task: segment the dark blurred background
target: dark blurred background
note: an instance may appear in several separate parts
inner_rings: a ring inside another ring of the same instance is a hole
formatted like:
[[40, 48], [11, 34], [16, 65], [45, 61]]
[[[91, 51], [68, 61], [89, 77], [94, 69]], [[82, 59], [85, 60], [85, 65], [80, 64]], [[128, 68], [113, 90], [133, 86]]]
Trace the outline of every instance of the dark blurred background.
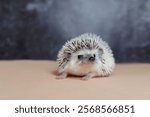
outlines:
[[79, 35], [86, 32], [92, 32], [102, 36], [102, 38], [109, 43], [114, 52], [115, 57], [117, 62], [150, 62], [150, 0], [0, 0], [0, 60], [25, 59], [48, 59], [55, 60], [57, 55], [58, 50], [62, 47], [66, 40]]

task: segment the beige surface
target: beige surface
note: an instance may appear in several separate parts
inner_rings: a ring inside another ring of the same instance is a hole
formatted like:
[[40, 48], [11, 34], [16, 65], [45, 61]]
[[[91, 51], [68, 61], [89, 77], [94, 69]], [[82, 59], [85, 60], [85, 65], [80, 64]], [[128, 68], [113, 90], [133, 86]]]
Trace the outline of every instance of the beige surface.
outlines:
[[82, 81], [79, 77], [74, 78], [70, 78], [63, 80], [59, 80], [55, 79], [55, 75], [56, 63], [51, 61], [0, 61], [0, 99], [150, 99], [150, 64], [118, 64], [114, 73], [111, 77], [105, 78], [98, 78], [92, 79], [88, 81]]

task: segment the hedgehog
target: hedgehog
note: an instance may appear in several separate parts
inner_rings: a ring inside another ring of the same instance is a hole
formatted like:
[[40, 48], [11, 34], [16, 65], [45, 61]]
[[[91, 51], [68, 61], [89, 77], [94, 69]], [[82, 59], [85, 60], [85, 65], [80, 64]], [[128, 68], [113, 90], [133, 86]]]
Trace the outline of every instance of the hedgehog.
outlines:
[[85, 33], [66, 42], [63, 46], [58, 53], [57, 58], [58, 67], [57, 72], [57, 79], [63, 79], [67, 78], [68, 75], [72, 75], [82, 77], [83, 80], [87, 80], [96, 77], [106, 77], [111, 75], [114, 70], [115, 66], [115, 60], [111, 49], [108, 44], [104, 41], [103, 41], [101, 37], [95, 34], [91, 33]]

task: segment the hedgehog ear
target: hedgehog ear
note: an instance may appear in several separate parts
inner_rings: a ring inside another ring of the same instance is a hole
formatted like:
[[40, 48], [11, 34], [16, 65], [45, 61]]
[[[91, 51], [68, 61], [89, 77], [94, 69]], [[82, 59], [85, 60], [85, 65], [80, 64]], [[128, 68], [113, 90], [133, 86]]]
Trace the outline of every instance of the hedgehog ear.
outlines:
[[103, 49], [101, 48], [99, 48], [99, 55], [102, 55], [103, 53]]
[[66, 58], [70, 58], [71, 57], [71, 53], [67, 52], [65, 52], [65, 56]]

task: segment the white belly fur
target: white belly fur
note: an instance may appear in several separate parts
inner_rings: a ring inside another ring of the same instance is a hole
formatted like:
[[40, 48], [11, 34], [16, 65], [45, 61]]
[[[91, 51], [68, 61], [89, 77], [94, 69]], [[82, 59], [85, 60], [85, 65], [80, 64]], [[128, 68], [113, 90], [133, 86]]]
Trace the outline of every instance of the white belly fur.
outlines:
[[67, 66], [66, 73], [67, 71], [67, 73], [72, 75], [83, 76], [87, 74], [92, 72], [93, 73], [97, 74], [97, 70], [95, 65], [91, 64], [86, 64], [84, 65], [79, 65], [69, 66], [71, 65]]

